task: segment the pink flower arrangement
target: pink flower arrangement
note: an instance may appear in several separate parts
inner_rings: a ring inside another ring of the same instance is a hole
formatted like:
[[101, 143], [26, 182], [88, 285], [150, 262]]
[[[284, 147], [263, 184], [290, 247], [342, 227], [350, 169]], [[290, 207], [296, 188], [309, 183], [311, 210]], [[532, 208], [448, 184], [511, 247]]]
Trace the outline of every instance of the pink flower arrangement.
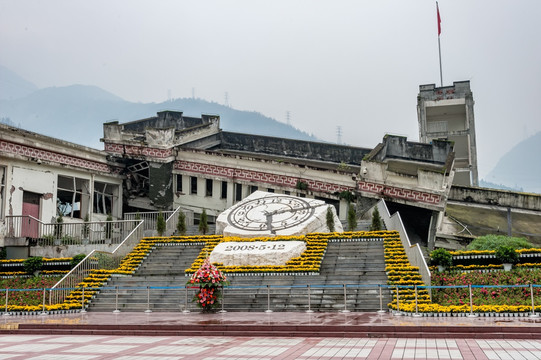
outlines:
[[187, 284], [188, 285], [195, 285], [199, 286], [199, 291], [195, 294], [194, 299], [199, 307], [200, 307], [205, 311], [211, 311], [219, 306], [219, 302], [221, 298], [221, 293], [220, 288], [229, 284], [224, 274], [215, 266], [211, 264], [208, 258], [207, 258], [200, 267], [191, 277]]

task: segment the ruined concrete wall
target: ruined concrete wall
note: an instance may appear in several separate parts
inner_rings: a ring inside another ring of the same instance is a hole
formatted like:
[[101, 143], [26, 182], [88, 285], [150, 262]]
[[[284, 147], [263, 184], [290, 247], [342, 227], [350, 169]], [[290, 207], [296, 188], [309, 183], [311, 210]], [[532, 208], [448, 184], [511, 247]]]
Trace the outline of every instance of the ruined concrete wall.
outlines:
[[149, 197], [154, 206], [159, 209], [168, 210], [172, 208], [173, 200], [173, 176], [172, 178], [173, 163], [161, 163], [149, 162], [149, 174], [150, 180]]
[[460, 186], [453, 185], [449, 195], [449, 200], [454, 201], [469, 202], [488, 205], [496, 205], [505, 207], [509, 207], [528, 210], [541, 211], [541, 194], [522, 193], [509, 191], [483, 188]]
[[228, 132], [221, 132], [222, 140], [221, 148], [233, 150], [287, 156], [339, 163], [343, 162], [349, 164], [359, 165], [363, 157], [371, 151], [371, 149], [353, 147], [327, 143], [322, 143], [281, 138]]
[[434, 140], [431, 144], [427, 144], [414, 142], [408, 142], [406, 137], [391, 136], [387, 136], [384, 140], [385, 145], [378, 157], [380, 161], [386, 158], [399, 158], [430, 163], [440, 164], [444, 164], [451, 150], [451, 142]]

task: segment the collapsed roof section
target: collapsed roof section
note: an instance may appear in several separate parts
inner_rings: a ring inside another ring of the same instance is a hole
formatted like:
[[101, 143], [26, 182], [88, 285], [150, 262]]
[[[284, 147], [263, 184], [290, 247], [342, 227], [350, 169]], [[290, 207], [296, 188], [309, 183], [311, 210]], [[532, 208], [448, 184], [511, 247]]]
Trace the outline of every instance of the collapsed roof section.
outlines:
[[[401, 203], [421, 205], [429, 209], [440, 211], [444, 209], [454, 174], [453, 167], [454, 155], [452, 142], [443, 140], [434, 140], [429, 144], [407, 141], [407, 137], [386, 135], [381, 143], [376, 146], [362, 161], [359, 188], [362, 195], [375, 198], [390, 198]], [[420, 197], [429, 201], [419, 201]]]

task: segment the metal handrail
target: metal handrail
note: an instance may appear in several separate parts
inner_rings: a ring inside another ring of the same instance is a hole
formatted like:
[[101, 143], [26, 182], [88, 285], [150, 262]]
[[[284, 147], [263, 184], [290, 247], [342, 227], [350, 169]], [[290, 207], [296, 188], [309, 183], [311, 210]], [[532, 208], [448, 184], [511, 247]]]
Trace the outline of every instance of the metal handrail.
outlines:
[[[445, 286], [403, 285], [369, 284], [299, 284], [295, 285], [260, 285], [238, 286], [232, 285], [224, 286], [223, 289], [227, 289], [230, 297], [233, 290], [247, 291], [251, 294], [260, 295], [261, 300], [260, 305], [267, 305], [267, 311], [271, 310], [270, 290], [285, 289], [291, 291], [295, 289], [299, 291], [294, 296], [308, 297], [306, 303], [300, 304], [308, 307], [307, 311], [311, 311], [310, 297], [316, 297], [319, 295], [304, 289], [331, 289], [339, 291], [335, 294], [342, 294], [343, 288], [343, 297], [336, 298], [335, 305], [341, 305], [343, 300], [343, 309], [339, 306], [333, 308], [343, 312], [351, 311], [346, 306], [357, 303], [351, 299], [358, 293], [356, 291], [347, 293], [347, 289], [370, 288], [386, 289], [391, 293], [404, 289], [415, 289], [416, 301], [415, 313], [418, 313], [417, 300], [417, 290], [422, 289], [428, 290], [435, 289], [468, 289], [471, 300], [472, 289], [488, 288], [530, 288], [531, 305], [522, 304], [532, 309], [524, 314], [531, 313], [530, 316], [537, 317], [536, 311], [540, 306], [536, 305], [533, 288], [541, 288], [540, 284], [506, 285], [449, 285]], [[118, 294], [120, 290], [127, 291], [141, 291], [146, 293], [147, 310], [150, 310], [150, 290], [186, 290], [185, 301], [179, 297], [180, 306], [183, 302], [186, 310], [189, 306], [187, 295], [187, 290], [196, 291], [199, 287], [191, 285], [180, 285], [178, 286], [116, 286], [86, 287], [86, 291], [97, 290], [114, 290], [116, 295], [116, 308], [118, 308]], [[64, 291], [69, 292], [79, 288], [74, 287], [60, 288], [50, 288], [16, 289], [0, 289], [0, 294], [4, 291], [5, 295], [0, 295], [0, 299], [5, 298], [3, 307], [0, 300], [0, 312], [8, 312], [9, 292], [26, 291], [42, 291], [51, 293]], [[86, 302], [83, 292], [81, 309], [85, 310]], [[382, 300], [381, 290], [378, 296], [375, 292], [374, 297]], [[474, 312], [472, 303], [470, 299], [470, 315]], [[293, 303], [294, 308], [302, 311], [302, 307], [298, 308], [298, 303]], [[274, 295], [285, 294], [282, 292], [274, 292]], [[222, 310], [228, 306], [222, 304]], [[45, 299], [42, 306], [45, 310]], [[478, 307], [485, 304], [474, 305]], [[460, 312], [465, 315], [466, 311]], [[399, 301], [397, 296], [397, 307]]]
[[67, 245], [111, 244], [120, 243], [135, 226], [136, 220], [124, 220], [80, 222], [46, 223], [29, 215], [5, 216], [7, 227], [7, 235], [11, 237], [23, 237], [35, 240], [37, 245], [42, 246]]
[[[89, 275], [92, 270], [105, 269], [111, 270], [117, 268], [121, 259], [133, 249], [141, 237], [144, 220], [140, 220], [136, 226], [116, 248], [111, 252], [93, 250], [67, 274], [50, 289], [59, 289], [59, 291], [50, 293], [49, 304], [59, 303], [64, 301], [65, 297], [69, 294], [70, 290], [65, 290], [73, 287], [82, 281], [85, 277]], [[102, 260], [100, 263], [100, 256]]]

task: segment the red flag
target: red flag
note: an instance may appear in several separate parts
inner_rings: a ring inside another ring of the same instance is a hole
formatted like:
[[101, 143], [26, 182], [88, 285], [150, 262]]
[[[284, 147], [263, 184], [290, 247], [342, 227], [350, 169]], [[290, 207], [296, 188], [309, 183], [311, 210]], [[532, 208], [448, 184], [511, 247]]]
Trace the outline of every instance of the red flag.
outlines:
[[441, 32], [441, 20], [439, 10], [438, 4], [436, 1], [437, 9], [437, 15], [438, 31], [438, 36], [440, 36]]

